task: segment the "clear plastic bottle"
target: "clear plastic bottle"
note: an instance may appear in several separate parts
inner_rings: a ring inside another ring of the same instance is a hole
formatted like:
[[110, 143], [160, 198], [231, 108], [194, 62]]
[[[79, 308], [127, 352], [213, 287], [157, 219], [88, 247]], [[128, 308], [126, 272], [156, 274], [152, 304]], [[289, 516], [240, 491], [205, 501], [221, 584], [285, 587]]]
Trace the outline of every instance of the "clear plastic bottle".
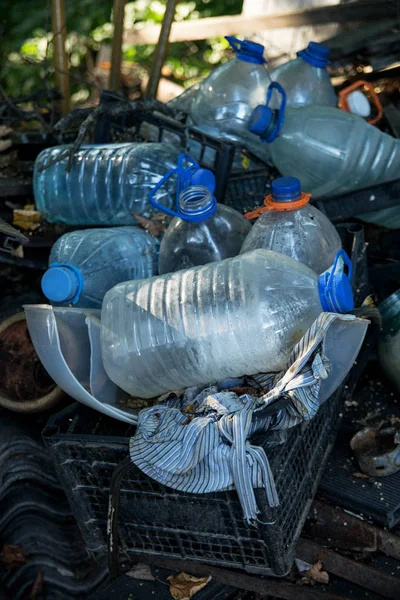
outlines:
[[[190, 181], [186, 181], [186, 173], [176, 169], [170, 171], [155, 187], [150, 194], [150, 201], [154, 207], [174, 216], [165, 234], [161, 243], [158, 266], [160, 274], [168, 273], [187, 268], [225, 259], [237, 255], [246, 236], [252, 227], [238, 211], [226, 206], [218, 204], [213, 196], [215, 185], [215, 179], [213, 173], [209, 171], [208, 187], [192, 185]], [[176, 210], [166, 209], [157, 203], [156, 196], [170, 177], [178, 177], [180, 180], [177, 187], [182, 190], [176, 198]]]
[[271, 193], [265, 200], [265, 206], [249, 214], [248, 217], [260, 215], [244, 242], [240, 254], [259, 248], [269, 249], [286, 255], [306, 265], [319, 274], [328, 269], [333, 263], [336, 255], [342, 246], [340, 237], [332, 223], [317, 209], [309, 204], [310, 195], [301, 192], [300, 180], [293, 177], [283, 177], [272, 182]]
[[151, 398], [168, 391], [242, 375], [278, 371], [283, 367], [292, 347], [302, 336], [322, 311], [346, 312], [354, 308], [349, 278], [342, 269], [344, 260], [349, 263], [348, 258], [342, 250], [330, 272], [318, 277], [312, 270], [287, 256], [266, 250], [255, 250], [239, 256], [146, 280], [119, 284], [105, 295], [102, 311], [102, 356], [105, 370], [112, 381], [127, 392], [138, 397]]
[[336, 108], [317, 106], [305, 106], [300, 108], [272, 110], [268, 105], [268, 99], [267, 104], [256, 108], [250, 120], [249, 127], [252, 132], [258, 134], [270, 147], [271, 158], [282, 175], [298, 177], [303, 189], [315, 198], [328, 197], [398, 179], [400, 171], [400, 142], [389, 135], [370, 125], [361, 117]]
[[[329, 49], [322, 44], [314, 42], [310, 42], [307, 48], [297, 53], [298, 58], [290, 61], [278, 67], [271, 72], [271, 79], [280, 83], [287, 95], [287, 107], [294, 108], [307, 105], [317, 105], [337, 107], [338, 100], [326, 68], [329, 63], [328, 59]], [[278, 99], [273, 97], [271, 101], [271, 108], [278, 108]]]
[[52, 248], [49, 259], [49, 267], [42, 279], [42, 292], [54, 304], [72, 305], [85, 308], [101, 308], [105, 293], [120, 282], [151, 277], [157, 274], [157, 266], [159, 241], [138, 226], [128, 227], [81, 230], [68, 233], [60, 237]]
[[264, 49], [262, 45], [246, 40], [242, 41], [230, 36], [225, 36], [236, 53], [236, 57], [215, 69], [201, 84], [190, 105], [190, 116], [194, 125], [204, 132], [212, 136], [229, 140], [237, 143], [252, 144], [252, 151], [263, 160], [267, 160], [269, 156], [268, 148], [262, 147], [257, 138], [248, 132], [248, 121], [254, 108], [265, 99], [266, 91], [271, 81], [263, 55]]
[[[60, 146], [46, 149], [40, 153], [35, 162], [34, 177], [34, 193], [37, 210], [51, 223], [60, 222], [72, 225], [130, 225], [138, 223], [132, 213], [147, 217], [151, 216], [152, 208], [148, 201], [149, 191], [163, 176], [170, 169], [176, 167], [180, 150], [174, 146], [163, 144], [146, 144], [115, 144], [82, 146], [75, 155], [71, 172], [66, 172], [67, 157], [55, 162], [56, 158], [67, 151], [68, 146]], [[165, 189], [164, 202], [168, 205], [172, 196], [172, 190]], [[53, 162], [45, 170], [43, 167]]]
[[383, 369], [396, 387], [400, 392], [400, 290], [398, 290], [379, 305], [379, 309], [382, 319], [382, 330], [379, 345], [379, 359]]

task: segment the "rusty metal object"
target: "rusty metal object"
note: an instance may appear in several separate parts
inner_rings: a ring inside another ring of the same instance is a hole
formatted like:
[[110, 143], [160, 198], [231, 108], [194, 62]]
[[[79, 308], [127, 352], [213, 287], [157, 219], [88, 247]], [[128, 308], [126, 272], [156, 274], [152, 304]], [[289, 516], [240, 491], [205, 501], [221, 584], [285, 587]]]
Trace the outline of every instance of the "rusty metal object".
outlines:
[[152, 67], [145, 95], [149, 98], [155, 98], [156, 96], [161, 74], [162, 67], [165, 61], [168, 48], [170, 31], [174, 19], [177, 0], [167, 0], [166, 10], [164, 16], [158, 41], [154, 53]]
[[360, 467], [363, 472], [372, 477], [384, 477], [395, 473], [400, 470], [400, 432], [393, 427], [383, 429], [379, 429], [367, 427], [356, 433], [350, 441], [350, 445], [356, 457]]
[[400, 537], [384, 530], [332, 506], [320, 501], [315, 501], [310, 512], [304, 531], [316, 541], [320, 541], [326, 546], [339, 549], [363, 552], [374, 552], [379, 551], [400, 561]]
[[54, 62], [56, 86], [62, 97], [60, 104], [60, 109], [63, 116], [67, 115], [70, 110], [70, 90], [68, 70], [68, 61], [65, 47], [66, 39], [66, 24], [64, 0], [51, 0], [52, 12], [53, 45], [54, 51]]
[[36, 353], [30, 338], [24, 313], [17, 313], [0, 324], [0, 370], [1, 374], [0, 387], [0, 406], [16, 412], [25, 413], [35, 413], [44, 411], [58, 404], [65, 395], [49, 376], [42, 365]]
[[386, 573], [375, 568], [345, 557], [337, 553], [323, 547], [314, 542], [301, 538], [297, 546], [297, 557], [310, 563], [314, 563], [320, 560], [323, 565], [323, 569], [332, 574], [352, 582], [391, 600], [398, 600], [400, 597], [400, 579], [394, 577]]
[[112, 43], [111, 66], [109, 81], [109, 87], [111, 90], [118, 91], [120, 87], [121, 71], [122, 45], [122, 40], [124, 28], [124, 12], [126, 0], [114, 0], [113, 9], [113, 34]]

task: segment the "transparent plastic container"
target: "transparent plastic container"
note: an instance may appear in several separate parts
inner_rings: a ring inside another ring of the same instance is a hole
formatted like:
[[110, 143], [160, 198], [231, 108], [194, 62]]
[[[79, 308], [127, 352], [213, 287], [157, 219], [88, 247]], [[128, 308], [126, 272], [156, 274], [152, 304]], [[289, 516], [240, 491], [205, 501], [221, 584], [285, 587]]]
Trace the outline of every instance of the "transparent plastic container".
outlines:
[[302, 189], [316, 198], [335, 196], [359, 189], [398, 179], [400, 175], [400, 141], [368, 124], [363, 118], [336, 108], [317, 106], [309, 106], [284, 110], [283, 104], [279, 111], [270, 109], [267, 98], [267, 105], [257, 107], [253, 113], [249, 126], [252, 132], [258, 134], [270, 147], [271, 159], [282, 175], [296, 177], [301, 181]]
[[249, 133], [248, 126], [248, 121], [254, 108], [264, 100], [267, 88], [272, 81], [266, 67], [266, 61], [263, 56], [264, 49], [262, 45], [246, 40], [242, 41], [226, 35], [227, 39], [236, 53], [236, 57], [215, 69], [201, 84], [190, 105], [190, 116], [194, 125], [204, 132], [215, 137], [225, 139], [248, 146], [252, 145], [252, 151], [263, 160], [269, 160], [269, 150], [261, 145], [256, 136]]
[[[149, 218], [153, 212], [148, 200], [149, 191], [163, 176], [169, 170], [177, 166], [179, 149], [171, 145], [153, 143], [155, 144], [115, 144], [82, 146], [75, 154], [71, 172], [66, 172], [67, 162], [66, 157], [53, 164], [57, 157], [65, 153], [69, 146], [60, 146], [46, 149], [40, 153], [35, 162], [34, 177], [34, 193], [37, 210], [43, 214], [46, 220], [53, 223], [60, 222], [72, 225], [130, 225], [138, 223], [132, 213]], [[171, 200], [173, 190], [165, 189], [164, 202], [168, 205]], [[51, 165], [42, 170], [47, 164]]]
[[151, 277], [158, 273], [157, 268], [159, 241], [140, 228], [135, 226], [116, 228], [80, 230], [65, 234], [59, 238], [52, 248], [49, 259], [49, 267], [42, 279], [42, 292], [54, 304], [71, 304], [78, 307], [91, 308], [101, 308], [103, 298], [106, 292], [120, 282]]
[[[275, 372], [283, 368], [293, 345], [300, 339], [322, 311], [347, 312], [354, 307], [350, 282], [352, 264], [342, 250], [331, 270], [318, 277], [311, 269], [288, 257], [268, 250], [255, 250], [239, 256], [143, 281], [129, 282], [118, 285], [107, 293], [104, 299], [101, 318], [102, 327], [101, 336], [103, 364], [110, 379], [118, 386], [132, 395], [144, 398], [154, 397], [165, 392], [221, 379], [264, 372]], [[350, 269], [347, 276], [344, 271], [344, 260]]]
[[[322, 44], [311, 41], [306, 49], [297, 53], [298, 58], [290, 61], [278, 67], [271, 72], [271, 79], [280, 83], [287, 95], [287, 107], [294, 108], [307, 105], [318, 105], [336, 107], [338, 103], [337, 97], [329, 75], [326, 68], [329, 63], [328, 59], [329, 49]], [[277, 97], [273, 96], [271, 100], [271, 108], [278, 108], [279, 103]]]
[[[218, 261], [237, 255], [246, 236], [251, 229], [250, 225], [239, 212], [229, 207], [218, 204], [213, 194], [215, 186], [215, 178], [211, 171], [208, 175], [208, 186], [192, 185], [185, 172], [178, 169], [170, 171], [155, 187], [150, 194], [150, 201], [156, 209], [161, 210], [174, 217], [169, 225], [161, 243], [158, 266], [160, 274], [168, 273], [195, 266], [203, 265], [214, 261]], [[167, 209], [157, 203], [157, 197], [160, 191], [171, 177], [179, 178], [177, 187], [180, 191], [176, 198], [176, 210]], [[204, 169], [203, 181], [206, 181]]]
[[382, 329], [379, 347], [379, 359], [383, 369], [386, 374], [400, 392], [400, 290], [398, 290], [379, 305], [379, 309], [382, 319]]
[[265, 200], [265, 206], [246, 216], [250, 218], [260, 215], [244, 242], [240, 254], [259, 248], [269, 249], [286, 255], [306, 265], [319, 274], [328, 269], [333, 263], [336, 255], [342, 246], [340, 237], [332, 223], [317, 209], [309, 204], [310, 195], [301, 192], [300, 181], [293, 177], [283, 177], [272, 182], [271, 193]]

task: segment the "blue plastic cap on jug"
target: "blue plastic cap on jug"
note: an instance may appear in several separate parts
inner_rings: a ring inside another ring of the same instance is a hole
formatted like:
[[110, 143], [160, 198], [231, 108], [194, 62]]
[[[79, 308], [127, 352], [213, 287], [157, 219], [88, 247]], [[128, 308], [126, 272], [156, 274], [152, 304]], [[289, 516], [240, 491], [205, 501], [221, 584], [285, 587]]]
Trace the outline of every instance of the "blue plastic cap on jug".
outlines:
[[325, 68], [329, 64], [328, 57], [330, 50], [328, 47], [323, 44], [315, 42], [310, 42], [307, 48], [296, 53], [301, 58], [306, 62], [313, 66], [321, 68]]
[[256, 64], [266, 64], [267, 62], [263, 55], [264, 51], [264, 46], [255, 42], [248, 40], [240, 40], [234, 37], [230, 36], [225, 36], [225, 38], [229, 43], [236, 53], [236, 57], [240, 60], [251, 63]]
[[[350, 259], [344, 250], [340, 250], [336, 256], [333, 266], [319, 276], [319, 281], [318, 286], [322, 308], [325, 312], [346, 313], [354, 309], [354, 299], [351, 284], [352, 264]], [[346, 267], [348, 272], [346, 273]]]
[[294, 177], [282, 177], [273, 181], [271, 185], [271, 193], [272, 199], [278, 202], [290, 202], [299, 199], [301, 196], [301, 185], [300, 180]]
[[78, 301], [80, 295], [83, 289], [84, 282], [79, 269], [69, 264], [53, 263], [43, 276], [41, 283], [43, 294], [52, 302], [68, 302], [74, 304]]
[[199, 168], [192, 173], [191, 178], [193, 185], [205, 187], [209, 190], [212, 195], [215, 190], [216, 184], [215, 175], [211, 170], [207, 169]]

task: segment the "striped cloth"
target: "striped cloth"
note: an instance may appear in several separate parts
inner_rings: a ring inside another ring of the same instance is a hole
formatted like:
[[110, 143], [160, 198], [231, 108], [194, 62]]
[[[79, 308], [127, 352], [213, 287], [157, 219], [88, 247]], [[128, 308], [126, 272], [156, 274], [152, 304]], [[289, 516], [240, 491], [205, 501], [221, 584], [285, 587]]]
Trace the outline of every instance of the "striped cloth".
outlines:
[[[157, 405], [140, 412], [135, 436], [130, 439], [130, 456], [135, 465], [150, 477], [171, 488], [197, 494], [236, 489], [247, 521], [251, 523], [259, 513], [253, 489], [264, 487], [270, 507], [279, 506], [279, 501], [267, 456], [263, 448], [251, 444], [250, 439], [255, 433], [287, 429], [313, 417], [320, 406], [318, 398], [321, 380], [329, 375], [330, 363], [322, 351], [322, 343], [329, 327], [335, 319], [354, 320], [354, 316], [322, 313], [293, 350], [285, 369], [279, 374], [260, 375], [221, 382], [204, 388], [189, 388], [182, 394], [172, 393]], [[227, 389], [245, 385], [269, 391], [258, 397], [247, 394], [239, 395]], [[282, 396], [288, 399], [287, 405], [271, 415], [263, 416], [263, 410]]]

